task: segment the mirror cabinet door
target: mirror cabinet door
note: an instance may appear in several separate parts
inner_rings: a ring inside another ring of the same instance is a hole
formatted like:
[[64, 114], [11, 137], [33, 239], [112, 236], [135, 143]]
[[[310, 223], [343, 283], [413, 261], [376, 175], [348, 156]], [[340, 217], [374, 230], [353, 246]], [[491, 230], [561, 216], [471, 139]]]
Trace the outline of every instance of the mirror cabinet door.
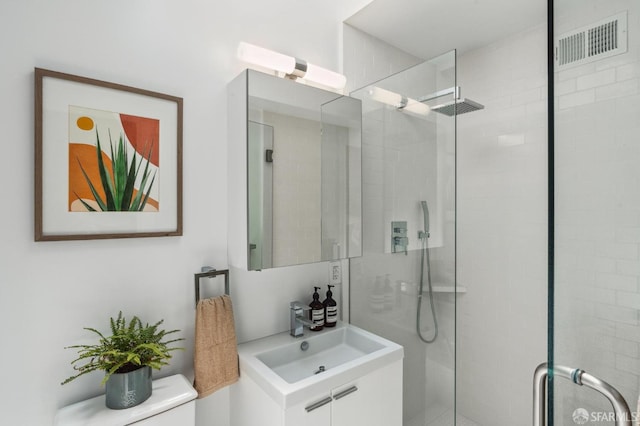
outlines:
[[247, 185], [247, 269], [255, 270], [333, 260], [361, 255], [361, 101], [353, 98], [247, 69], [246, 149]]

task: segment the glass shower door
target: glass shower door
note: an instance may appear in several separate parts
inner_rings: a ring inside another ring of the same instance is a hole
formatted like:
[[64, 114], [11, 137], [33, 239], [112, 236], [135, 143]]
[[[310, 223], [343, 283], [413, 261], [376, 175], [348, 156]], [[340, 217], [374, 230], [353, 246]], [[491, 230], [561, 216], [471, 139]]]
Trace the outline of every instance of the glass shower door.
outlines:
[[351, 96], [362, 100], [363, 120], [362, 156], [363, 214], [363, 257], [350, 260], [350, 322], [402, 345], [404, 349], [403, 402], [403, 426], [454, 426], [455, 403], [455, 318], [456, 296], [455, 257], [455, 186], [456, 118], [436, 108], [453, 101], [456, 84], [456, 53], [452, 51], [352, 92]]
[[[640, 51], [640, 3], [636, 0], [554, 0], [554, 28], [558, 60], [554, 71], [555, 93], [555, 163], [552, 168], [554, 180], [554, 256], [553, 297], [550, 312], [553, 316], [553, 344], [549, 352], [553, 365], [582, 369], [614, 386], [627, 401], [635, 422], [640, 388]], [[550, 425], [615, 425], [617, 420], [610, 403], [599, 393], [557, 377], [551, 386]]]

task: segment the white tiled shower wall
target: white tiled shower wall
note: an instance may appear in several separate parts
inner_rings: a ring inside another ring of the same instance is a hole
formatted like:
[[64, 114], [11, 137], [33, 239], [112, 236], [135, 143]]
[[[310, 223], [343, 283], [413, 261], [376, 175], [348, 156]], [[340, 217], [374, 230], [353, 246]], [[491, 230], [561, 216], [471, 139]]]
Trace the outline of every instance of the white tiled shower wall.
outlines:
[[409, 54], [361, 31], [347, 24], [343, 24], [343, 67], [344, 73], [347, 77], [347, 86], [345, 90], [347, 93], [365, 86], [371, 83], [403, 70], [422, 61], [422, 59]]
[[546, 360], [546, 313], [547, 189], [546, 26], [541, 25], [475, 50], [461, 54], [458, 61], [458, 80], [463, 96], [484, 104], [486, 109], [458, 116], [457, 161], [457, 230], [457, 284], [468, 287], [468, 292], [458, 297], [457, 316], [457, 411], [482, 425], [505, 426], [530, 423], [532, 374], [537, 365]]
[[[578, 2], [558, 0], [556, 4], [556, 35], [598, 21], [628, 9], [628, 52], [565, 70], [556, 73], [556, 187], [555, 363], [581, 368], [609, 382], [621, 392], [634, 412], [640, 387], [640, 255], [640, 195], [639, 175], [640, 145], [637, 138], [640, 133], [640, 5], [637, 1], [586, 1]], [[562, 382], [557, 388], [556, 423], [563, 425], [573, 424], [572, 412], [581, 406], [589, 411], [612, 410], [603, 398]]]

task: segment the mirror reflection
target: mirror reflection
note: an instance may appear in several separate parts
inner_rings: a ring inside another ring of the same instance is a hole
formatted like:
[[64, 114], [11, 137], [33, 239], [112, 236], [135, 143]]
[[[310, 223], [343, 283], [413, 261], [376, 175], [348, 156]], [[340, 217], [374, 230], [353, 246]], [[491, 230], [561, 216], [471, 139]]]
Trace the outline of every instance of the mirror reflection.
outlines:
[[248, 268], [252, 270], [333, 260], [361, 255], [361, 104], [359, 100], [292, 81], [248, 70], [248, 138], [247, 142], [248, 188]]

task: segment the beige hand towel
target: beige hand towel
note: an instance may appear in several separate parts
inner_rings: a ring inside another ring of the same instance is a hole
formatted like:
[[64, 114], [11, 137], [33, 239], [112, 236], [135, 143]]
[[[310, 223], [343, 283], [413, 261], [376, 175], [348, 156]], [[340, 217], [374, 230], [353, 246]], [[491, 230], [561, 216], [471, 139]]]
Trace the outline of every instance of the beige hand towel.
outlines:
[[194, 386], [198, 393], [198, 398], [203, 398], [220, 389], [237, 381], [239, 376], [237, 346], [231, 298], [227, 295], [198, 301], [196, 311], [195, 343], [194, 358]]

